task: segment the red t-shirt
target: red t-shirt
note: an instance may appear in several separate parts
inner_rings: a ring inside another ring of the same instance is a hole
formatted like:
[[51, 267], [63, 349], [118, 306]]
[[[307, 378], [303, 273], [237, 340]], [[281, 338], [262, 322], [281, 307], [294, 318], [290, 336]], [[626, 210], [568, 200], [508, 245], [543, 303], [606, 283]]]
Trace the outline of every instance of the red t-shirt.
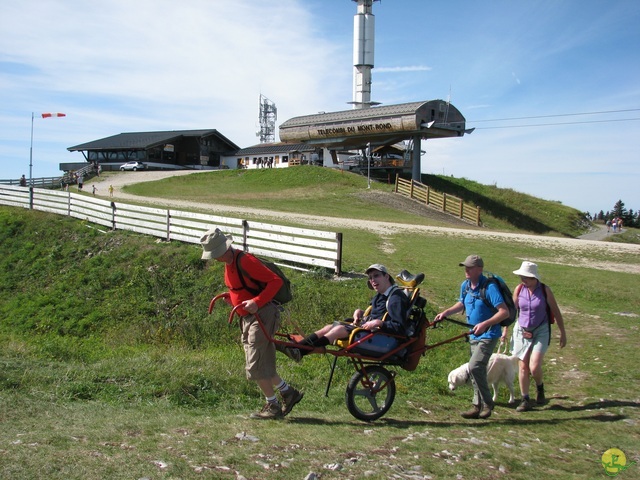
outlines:
[[[224, 282], [229, 290], [231, 303], [234, 307], [246, 300], [253, 299], [257, 304], [259, 308], [270, 302], [280, 289], [283, 284], [282, 279], [263, 264], [254, 255], [234, 249], [234, 257], [231, 264], [225, 264]], [[256, 296], [244, 288], [242, 283], [239, 277], [239, 273], [236, 267], [237, 256], [242, 253], [240, 263], [244, 274], [243, 277], [244, 281], [248, 287], [259, 291], [262, 287], [256, 283], [256, 281], [266, 285], [262, 291]], [[244, 309], [240, 308], [236, 311], [242, 316], [249, 314]]]

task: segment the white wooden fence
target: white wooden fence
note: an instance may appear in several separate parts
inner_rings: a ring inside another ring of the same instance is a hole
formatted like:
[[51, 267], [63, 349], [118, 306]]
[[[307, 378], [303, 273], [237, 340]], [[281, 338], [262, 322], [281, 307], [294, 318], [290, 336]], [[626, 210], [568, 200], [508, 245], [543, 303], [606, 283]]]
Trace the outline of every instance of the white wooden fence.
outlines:
[[131, 205], [69, 192], [36, 188], [0, 185], [0, 205], [4, 205], [37, 210], [74, 217], [113, 229], [128, 230], [161, 238], [167, 241], [175, 240], [198, 244], [203, 233], [216, 226], [226, 233], [233, 235], [236, 246], [254, 254], [269, 257], [284, 266], [304, 270], [314, 267], [330, 269], [337, 275], [341, 275], [342, 253], [342, 233], [338, 233], [276, 225], [220, 216]]

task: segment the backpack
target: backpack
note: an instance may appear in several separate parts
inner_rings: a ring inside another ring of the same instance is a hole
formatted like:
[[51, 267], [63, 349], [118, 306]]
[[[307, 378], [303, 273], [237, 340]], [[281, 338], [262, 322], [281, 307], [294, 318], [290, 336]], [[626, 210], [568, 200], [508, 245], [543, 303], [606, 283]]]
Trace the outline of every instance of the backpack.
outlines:
[[[542, 282], [541, 285], [546, 304], [546, 310], [548, 317], [548, 321], [550, 325], [555, 323], [555, 318], [549, 304], [547, 296], [546, 285]], [[518, 296], [520, 292], [523, 285], [519, 284], [516, 288], [514, 293], [516, 297]]]
[[[517, 315], [517, 309], [513, 301], [512, 293], [502, 277], [487, 272], [486, 281], [480, 286], [480, 297], [487, 307], [491, 309], [495, 313], [497, 310], [489, 301], [486, 297], [486, 289], [489, 283], [495, 283], [497, 286], [503, 298], [509, 312], [509, 316], [500, 322], [500, 327], [508, 327], [514, 323]], [[467, 280], [467, 286], [464, 294], [469, 290], [469, 283]]]
[[[256, 257], [255, 257], [265, 266], [283, 280], [283, 284], [272, 300], [274, 302], [280, 305], [285, 304], [292, 300], [291, 282], [277, 265], [272, 262]], [[236, 258], [236, 267], [239, 274], [239, 278], [242, 284], [244, 289], [257, 296], [265, 287], [265, 284], [254, 279], [241, 267], [240, 258], [247, 253], [246, 252], [240, 251]], [[254, 284], [258, 285], [259, 289], [249, 288], [245, 281], [245, 274]]]

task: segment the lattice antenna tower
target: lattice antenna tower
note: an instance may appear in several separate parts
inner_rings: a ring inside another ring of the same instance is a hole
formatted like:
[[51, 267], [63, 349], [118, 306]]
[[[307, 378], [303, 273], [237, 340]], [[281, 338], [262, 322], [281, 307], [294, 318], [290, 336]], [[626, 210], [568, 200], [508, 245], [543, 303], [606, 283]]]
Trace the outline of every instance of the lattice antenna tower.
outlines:
[[260, 97], [259, 122], [259, 130], [256, 132], [260, 139], [260, 143], [275, 143], [276, 130], [277, 110], [275, 103], [271, 101], [265, 96], [261, 94]]

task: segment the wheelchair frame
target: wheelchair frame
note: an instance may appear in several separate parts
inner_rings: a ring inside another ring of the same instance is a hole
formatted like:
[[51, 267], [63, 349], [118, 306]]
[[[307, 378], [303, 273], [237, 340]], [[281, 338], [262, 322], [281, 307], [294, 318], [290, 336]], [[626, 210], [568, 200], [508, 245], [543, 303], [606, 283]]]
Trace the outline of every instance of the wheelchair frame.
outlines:
[[[325, 392], [327, 397], [331, 385], [338, 358], [346, 357], [354, 367], [355, 372], [348, 383], [345, 394], [345, 399], [348, 410], [357, 419], [368, 422], [376, 420], [386, 414], [393, 404], [396, 392], [395, 381], [396, 371], [390, 371], [387, 366], [399, 367], [409, 371], [416, 369], [420, 359], [427, 351], [442, 345], [464, 338], [468, 340], [469, 331], [430, 345], [426, 343], [426, 332], [428, 328], [435, 328], [440, 322], [447, 320], [468, 327], [468, 324], [445, 318], [430, 323], [424, 312], [426, 301], [419, 293], [418, 283], [425, 277], [421, 274], [420, 280], [412, 285], [405, 282], [399, 287], [412, 294], [408, 318], [416, 324], [414, 335], [407, 337], [403, 337], [381, 332], [372, 331], [345, 347], [330, 345], [323, 347], [313, 347], [299, 344], [303, 337], [301, 335], [276, 332], [274, 337], [270, 336], [258, 314], [253, 314], [266, 338], [280, 348], [290, 347], [308, 350], [312, 353], [322, 353], [334, 356]], [[358, 350], [366, 342], [376, 335], [383, 335], [399, 339], [398, 345], [382, 355], [367, 355]], [[225, 292], [216, 296], [211, 300], [208, 311], [210, 315], [217, 301], [229, 297], [229, 293]], [[228, 324], [232, 323], [239, 306], [235, 306], [229, 313]], [[402, 282], [401, 274], [395, 277]]]

